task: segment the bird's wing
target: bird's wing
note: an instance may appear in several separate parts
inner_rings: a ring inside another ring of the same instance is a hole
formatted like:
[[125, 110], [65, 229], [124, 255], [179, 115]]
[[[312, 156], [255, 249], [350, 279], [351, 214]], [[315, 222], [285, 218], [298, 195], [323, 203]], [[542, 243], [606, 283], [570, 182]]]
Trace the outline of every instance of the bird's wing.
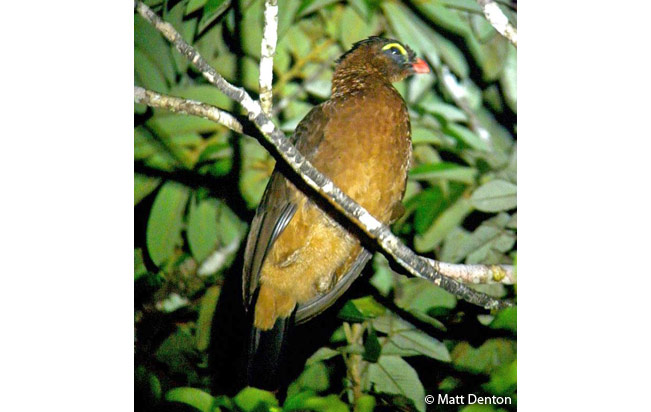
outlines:
[[[260, 272], [265, 259], [274, 242], [294, 216], [298, 206], [298, 198], [296, 193], [282, 173], [276, 168], [273, 173], [263, 195], [261, 202], [252, 221], [247, 241], [244, 258], [243, 277], [243, 294], [245, 305], [250, 306], [259, 282]], [[323, 110], [323, 105], [314, 107], [299, 124], [290, 140], [309, 161], [313, 158], [324, 135], [327, 118]]]
[[359, 251], [354, 252], [350, 259], [353, 262], [347, 267], [348, 262], [344, 263], [345, 273], [337, 282], [332, 289], [325, 294], [312, 299], [304, 304], [298, 306], [295, 317], [295, 322], [299, 324], [308, 321], [329, 307], [347, 290], [352, 283], [359, 275], [372, 255], [369, 251], [360, 246]]
[[[250, 307], [259, 282], [260, 272], [266, 256], [275, 241], [291, 220], [298, 207], [298, 198], [295, 190], [288, 185], [288, 181], [280, 171], [275, 170], [266, 189], [251, 226], [245, 251], [243, 275], [243, 292], [245, 305]], [[371, 256], [367, 250], [360, 246], [338, 270], [337, 276], [338, 280], [331, 290], [326, 293], [298, 306], [295, 316], [296, 323], [302, 323], [314, 317], [333, 304], [348, 288], [359, 275]], [[322, 104], [313, 108], [303, 120], [298, 125], [292, 138], [292, 142], [303, 155], [309, 160], [313, 160], [323, 139], [328, 119]]]

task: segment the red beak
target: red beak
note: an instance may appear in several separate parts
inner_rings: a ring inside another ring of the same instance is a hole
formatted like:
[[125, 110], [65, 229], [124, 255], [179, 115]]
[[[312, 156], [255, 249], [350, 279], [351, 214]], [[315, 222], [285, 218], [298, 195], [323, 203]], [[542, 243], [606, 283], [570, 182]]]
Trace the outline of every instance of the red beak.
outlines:
[[430, 69], [426, 62], [421, 58], [416, 58], [416, 60], [412, 63], [412, 67], [415, 73], [429, 73]]

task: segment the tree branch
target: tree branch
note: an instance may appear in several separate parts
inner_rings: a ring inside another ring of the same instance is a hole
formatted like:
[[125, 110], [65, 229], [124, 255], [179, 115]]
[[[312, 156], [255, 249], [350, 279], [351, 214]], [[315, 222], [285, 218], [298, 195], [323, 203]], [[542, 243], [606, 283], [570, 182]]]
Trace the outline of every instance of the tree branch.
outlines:
[[179, 52], [187, 57], [211, 84], [244, 107], [249, 117], [263, 134], [267, 141], [276, 151], [277, 157], [282, 159], [291, 170], [308, 186], [317, 192], [335, 208], [358, 227], [383, 250], [385, 254], [389, 255], [411, 275], [429, 280], [453, 294], [471, 303], [490, 309], [494, 309], [512, 306], [512, 302], [498, 300], [485, 294], [478, 292], [459, 282], [445, 276], [436, 270], [432, 264], [417, 255], [402, 243], [400, 239], [391, 233], [390, 229], [379, 221], [334, 185], [332, 181], [317, 170], [302, 156], [286, 137], [263, 112], [260, 104], [252, 99], [244, 89], [233, 86], [220, 75], [200, 56], [198, 52], [186, 43], [170, 24], [164, 22], [142, 2], [137, 2], [137, 11], [150, 22], [176, 47]]
[[272, 100], [273, 61], [277, 41], [278, 9], [277, 0], [265, 0], [263, 37], [261, 43], [261, 56], [259, 68], [260, 100], [263, 112], [268, 116], [271, 114]]
[[173, 112], [201, 117], [221, 124], [238, 133], [243, 133], [243, 125], [232, 115], [214, 106], [200, 102], [192, 100], [163, 95], [153, 91], [142, 88], [134, 85], [134, 102], [157, 108], [163, 108]]
[[511, 285], [517, 283], [513, 265], [486, 265], [476, 264], [472, 265], [462, 264], [456, 264], [441, 262], [427, 258], [422, 258], [427, 260], [434, 268], [434, 269], [442, 274], [465, 284], [492, 284], [499, 283], [507, 285]]
[[510, 23], [507, 17], [498, 6], [494, 0], [477, 0], [477, 2], [481, 7], [486, 18], [490, 23], [500, 34], [506, 38], [517, 48], [517, 30]]

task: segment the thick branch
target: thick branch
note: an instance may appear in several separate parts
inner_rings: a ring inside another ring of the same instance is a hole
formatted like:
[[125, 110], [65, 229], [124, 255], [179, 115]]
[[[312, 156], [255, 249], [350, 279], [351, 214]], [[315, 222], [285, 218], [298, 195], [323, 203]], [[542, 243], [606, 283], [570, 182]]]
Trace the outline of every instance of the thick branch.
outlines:
[[272, 102], [273, 59], [275, 51], [277, 40], [278, 10], [277, 0], [266, 0], [264, 12], [264, 26], [263, 37], [261, 43], [261, 57], [259, 69], [260, 99], [261, 106], [264, 113], [269, 116], [271, 112]]
[[477, 292], [459, 282], [442, 275], [427, 261], [417, 255], [407, 247], [383, 224], [334, 185], [332, 181], [317, 170], [303, 157], [284, 135], [262, 111], [260, 104], [252, 99], [243, 89], [234, 87], [221, 76], [190, 46], [185, 42], [172, 26], [164, 22], [142, 3], [137, 2], [137, 11], [169, 39], [181, 53], [185, 55], [206, 78], [220, 90], [243, 106], [251, 119], [284, 161], [308, 186], [317, 192], [376, 242], [385, 253], [390, 256], [409, 273], [414, 276], [427, 279], [446, 290], [471, 303], [490, 309], [511, 306], [511, 302], [500, 301], [482, 293]]
[[477, 264], [473, 265], [459, 264], [454, 264], [436, 261], [432, 259], [424, 258], [432, 265], [434, 266], [435, 270], [446, 276], [466, 284], [490, 284], [499, 283], [507, 285], [511, 285], [517, 283], [513, 265], [483, 265]]
[[164, 95], [134, 85], [134, 98], [135, 102], [158, 108], [163, 108], [174, 112], [202, 117], [216, 122], [225, 126], [239, 133], [243, 133], [243, 126], [238, 120], [229, 113], [211, 105], [196, 101]]
[[494, 0], [477, 0], [477, 2], [481, 7], [486, 18], [499, 33], [506, 38], [517, 48], [517, 30], [510, 23], [506, 15], [502, 11]]

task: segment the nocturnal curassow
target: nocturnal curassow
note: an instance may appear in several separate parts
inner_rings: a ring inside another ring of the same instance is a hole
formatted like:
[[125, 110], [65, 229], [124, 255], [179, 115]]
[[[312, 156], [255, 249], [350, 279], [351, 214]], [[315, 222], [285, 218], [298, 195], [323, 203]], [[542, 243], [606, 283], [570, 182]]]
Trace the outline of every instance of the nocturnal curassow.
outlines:
[[[289, 326], [309, 320], [331, 305], [355, 280], [371, 256], [352, 232], [334, 219], [276, 169], [272, 175], [252, 223], [245, 250], [243, 276], [244, 303], [253, 317], [253, 329], [250, 339], [247, 372], [250, 385], [272, 389], [278, 384], [276, 376]], [[341, 189], [378, 219], [386, 224], [392, 223], [404, 210], [402, 206], [411, 154], [410, 120], [405, 102], [392, 84], [416, 73], [429, 73], [429, 66], [408, 47], [395, 40], [372, 37], [357, 43], [338, 60], [333, 76], [331, 98], [312, 109], [298, 125], [291, 141], [313, 166], [329, 178]]]

